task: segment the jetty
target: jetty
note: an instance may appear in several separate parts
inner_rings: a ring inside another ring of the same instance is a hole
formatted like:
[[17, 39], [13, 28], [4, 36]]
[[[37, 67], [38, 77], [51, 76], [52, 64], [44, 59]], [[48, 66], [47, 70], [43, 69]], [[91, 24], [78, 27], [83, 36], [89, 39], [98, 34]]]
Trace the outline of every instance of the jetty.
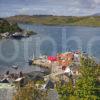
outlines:
[[51, 67], [51, 63], [49, 63], [47, 59], [34, 59], [32, 63], [34, 65], [38, 65], [40, 67], [46, 68], [50, 68]]

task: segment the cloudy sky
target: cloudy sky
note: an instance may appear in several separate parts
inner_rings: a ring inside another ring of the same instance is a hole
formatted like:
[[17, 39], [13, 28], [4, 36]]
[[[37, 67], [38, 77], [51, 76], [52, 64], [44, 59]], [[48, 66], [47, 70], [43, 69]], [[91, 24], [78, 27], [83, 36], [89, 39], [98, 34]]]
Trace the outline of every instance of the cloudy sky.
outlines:
[[16, 15], [23, 15], [21, 14], [28, 15], [34, 15], [38, 14], [38, 15], [40, 14], [45, 15], [43, 14], [56, 15], [63, 15], [70, 16], [72, 15], [77, 16], [90, 15], [96, 13], [100, 13], [100, 0], [0, 0], [0, 17], [4, 17]]

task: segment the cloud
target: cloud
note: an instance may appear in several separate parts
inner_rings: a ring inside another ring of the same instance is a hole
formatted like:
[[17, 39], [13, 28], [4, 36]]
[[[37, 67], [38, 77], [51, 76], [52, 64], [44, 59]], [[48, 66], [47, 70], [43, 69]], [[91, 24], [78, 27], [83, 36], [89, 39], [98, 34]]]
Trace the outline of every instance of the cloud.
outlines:
[[[5, 15], [10, 15], [8, 16], [15, 14], [27, 14], [31, 15], [36, 14], [47, 14], [62, 15], [87, 15], [95, 13], [100, 12], [100, 6], [99, 8], [100, 2], [100, 0], [0, 0], [0, 16]], [[4, 14], [4, 12], [6, 13], [8, 14]]]
[[18, 13], [21, 14], [27, 14], [30, 10], [30, 8], [22, 8], [18, 10]]
[[95, 3], [99, 4], [100, 2], [100, 0], [94, 0]]

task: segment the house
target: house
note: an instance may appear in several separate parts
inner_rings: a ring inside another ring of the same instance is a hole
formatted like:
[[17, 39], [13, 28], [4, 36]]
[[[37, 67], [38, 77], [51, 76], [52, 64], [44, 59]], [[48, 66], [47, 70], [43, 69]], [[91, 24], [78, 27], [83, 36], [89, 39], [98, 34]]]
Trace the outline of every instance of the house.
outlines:
[[70, 67], [67, 67], [64, 72], [64, 73], [68, 75], [68, 76], [73, 75], [73, 72]]
[[9, 80], [5, 78], [1, 80], [0, 83], [9, 83]]
[[62, 53], [64, 54], [57, 55], [57, 59], [59, 63], [59, 65], [63, 66], [62, 67], [62, 70], [65, 70], [67, 66], [68, 66], [73, 62], [74, 58], [74, 53], [72, 52], [68, 52], [66, 53]]

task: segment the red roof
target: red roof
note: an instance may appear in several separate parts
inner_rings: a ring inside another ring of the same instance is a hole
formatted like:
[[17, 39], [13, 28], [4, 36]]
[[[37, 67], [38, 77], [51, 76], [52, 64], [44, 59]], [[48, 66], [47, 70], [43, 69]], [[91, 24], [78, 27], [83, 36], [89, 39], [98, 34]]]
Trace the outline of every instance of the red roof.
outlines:
[[48, 60], [53, 61], [57, 61], [57, 57], [53, 56], [48, 56]]

